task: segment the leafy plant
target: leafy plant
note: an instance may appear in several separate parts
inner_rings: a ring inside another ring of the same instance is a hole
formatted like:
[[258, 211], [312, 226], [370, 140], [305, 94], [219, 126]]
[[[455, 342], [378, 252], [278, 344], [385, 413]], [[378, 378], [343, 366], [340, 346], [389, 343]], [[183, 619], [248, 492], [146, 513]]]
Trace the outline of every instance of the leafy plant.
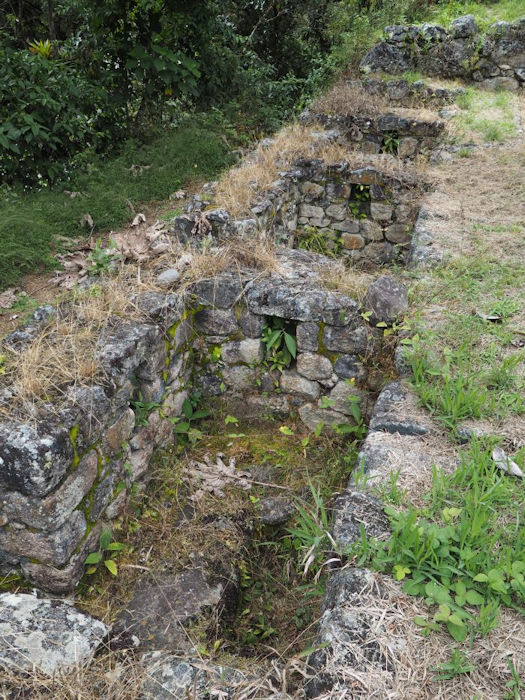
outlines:
[[525, 683], [524, 683], [515, 667], [513, 660], [508, 655], [507, 660], [507, 664], [511, 673], [511, 679], [504, 685], [508, 689], [505, 698], [507, 700], [520, 700], [521, 696], [521, 692], [525, 687]]
[[177, 417], [170, 419], [174, 426], [174, 432], [179, 437], [183, 444], [186, 442], [193, 444], [199, 441], [202, 436], [202, 432], [195, 427], [193, 423], [209, 415], [209, 411], [206, 409], [199, 408], [202, 396], [200, 391], [194, 391], [189, 397], [184, 400], [182, 407], [183, 418]]
[[353, 216], [359, 218], [366, 218], [370, 199], [370, 185], [354, 184], [351, 190], [350, 200], [348, 206]]
[[474, 664], [470, 663], [465, 653], [459, 649], [454, 649], [451, 653], [450, 659], [444, 663], [435, 668], [436, 674], [434, 680], [441, 681], [452, 679], [454, 676], [471, 672], [477, 667]]
[[397, 154], [399, 145], [399, 136], [397, 132], [386, 132], [384, 136], [383, 141], [382, 148], [383, 152], [388, 153], [393, 155]]
[[410, 595], [422, 595], [429, 606], [438, 606], [432, 618], [422, 617], [414, 619], [428, 634], [443, 624], [457, 641], [464, 641], [469, 634], [487, 634], [497, 623], [499, 605], [503, 604], [522, 610], [525, 599], [525, 538], [521, 524], [509, 529], [502, 525], [502, 510], [519, 499], [519, 488], [497, 469], [492, 461], [490, 446], [485, 448], [475, 440], [463, 454], [458, 469], [450, 475], [434, 469], [433, 487], [429, 497], [430, 504], [422, 513], [413, 507], [401, 512], [387, 506], [393, 535], [387, 542], [379, 542], [363, 537], [354, 552], [362, 564], [367, 561], [380, 571], [390, 571], [400, 580], [405, 580], [403, 590]]
[[114, 273], [118, 262], [121, 259], [119, 254], [111, 252], [115, 247], [114, 242], [110, 240], [108, 248], [104, 248], [102, 244], [101, 238], [98, 238], [95, 247], [89, 255], [88, 260], [89, 265], [88, 272], [89, 276], [102, 276]]
[[153, 401], [144, 401], [140, 391], [137, 399], [130, 401], [130, 405], [135, 413], [135, 419], [136, 425], [141, 426], [147, 425], [149, 415], [161, 406], [161, 404]]
[[310, 226], [306, 226], [296, 232], [298, 240], [297, 248], [317, 253], [331, 257], [337, 256], [341, 252], [342, 244], [333, 231], [327, 230], [319, 231], [316, 227]]
[[113, 576], [117, 576], [118, 570], [115, 560], [126, 546], [122, 543], [118, 542], [112, 540], [112, 531], [108, 528], [103, 530], [99, 538], [99, 551], [91, 553], [85, 558], [85, 564], [89, 566], [86, 570], [86, 574], [91, 575], [97, 572], [102, 564]]
[[28, 42], [29, 46], [29, 51], [33, 54], [47, 59], [51, 56], [53, 49], [51, 42], [47, 39], [43, 41], [36, 41]]
[[285, 368], [290, 366], [292, 359], [295, 359], [297, 352], [297, 345], [295, 333], [290, 324], [283, 319], [276, 317], [272, 317], [268, 324], [263, 328], [262, 339], [266, 347], [266, 360], [271, 370], [277, 369], [281, 371]]

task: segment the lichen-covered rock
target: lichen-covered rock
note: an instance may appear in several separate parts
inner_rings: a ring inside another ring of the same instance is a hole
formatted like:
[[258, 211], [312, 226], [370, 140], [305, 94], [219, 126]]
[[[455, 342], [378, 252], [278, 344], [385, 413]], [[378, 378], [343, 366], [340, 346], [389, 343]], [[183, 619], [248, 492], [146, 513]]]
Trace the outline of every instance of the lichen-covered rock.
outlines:
[[117, 328], [111, 328], [101, 336], [97, 344], [97, 357], [108, 376], [112, 378], [116, 383], [120, 384], [131, 376], [147, 356], [151, 347], [160, 337], [160, 329], [153, 324], [135, 323], [118, 323]]
[[254, 364], [259, 364], [263, 358], [263, 345], [259, 339], [246, 339], [241, 341], [234, 341], [223, 345], [221, 349], [221, 356], [224, 361], [229, 364], [239, 363]]
[[424, 435], [432, 430], [432, 423], [428, 416], [419, 406], [417, 399], [410, 390], [399, 381], [395, 381], [388, 384], [382, 391], [377, 400], [369, 427], [370, 431], [383, 431], [405, 435]]
[[261, 498], [258, 505], [259, 509], [257, 515], [262, 524], [268, 526], [276, 526], [285, 524], [293, 515], [296, 509], [294, 503], [288, 499], [282, 498], [278, 497], [267, 497]]
[[311, 351], [316, 352], [319, 346], [319, 339], [320, 325], [315, 323], [305, 322], [303, 323], [298, 323], [296, 329], [297, 349], [301, 352]]
[[333, 370], [332, 363], [327, 357], [311, 352], [300, 352], [297, 357], [297, 372], [305, 378], [313, 380], [328, 379], [332, 376]]
[[46, 599], [38, 599], [32, 595], [24, 594], [2, 593], [0, 597], [0, 666], [11, 673], [16, 674], [40, 672], [49, 675], [79, 667], [90, 661], [98, 647], [106, 637], [108, 629], [105, 624], [65, 603]]
[[30, 555], [42, 563], [52, 566], [62, 566], [67, 563], [76, 548], [83, 539], [87, 526], [84, 514], [77, 510], [58, 528], [50, 532], [35, 532], [8, 524], [0, 529], [0, 550], [24, 557]]
[[281, 375], [280, 384], [281, 389], [283, 392], [303, 397], [310, 400], [318, 398], [320, 394], [320, 388], [318, 383], [305, 378], [301, 376], [294, 370], [284, 370]]
[[349, 354], [363, 355], [366, 351], [368, 343], [366, 329], [362, 326], [357, 328], [347, 327], [325, 326], [323, 333], [323, 343], [327, 350]]
[[330, 291], [300, 283], [293, 284], [286, 280], [262, 279], [255, 282], [249, 289], [246, 295], [248, 308], [254, 313], [300, 321], [317, 322], [321, 321], [336, 326], [345, 326], [352, 322], [357, 322], [358, 303], [342, 293]]
[[158, 323], [164, 328], [168, 328], [181, 319], [184, 309], [184, 305], [181, 296], [175, 293], [166, 294], [149, 291], [138, 294], [133, 300], [140, 312], [156, 323]]
[[368, 538], [378, 538], [383, 539], [390, 534], [389, 520], [380, 501], [369, 494], [358, 491], [347, 491], [337, 497], [334, 507], [335, 515], [333, 530], [333, 537], [341, 547], [348, 547], [360, 541], [362, 536], [362, 528]]
[[237, 332], [239, 328], [235, 315], [232, 310], [214, 309], [204, 309], [196, 314], [194, 318], [194, 324], [197, 331], [203, 334], [213, 336], [227, 336]]
[[363, 381], [366, 379], [367, 373], [357, 355], [339, 355], [335, 362], [334, 367], [335, 374], [341, 379], [353, 379]]
[[241, 297], [244, 284], [242, 279], [239, 275], [231, 274], [223, 274], [212, 278], [199, 280], [190, 286], [187, 291], [189, 298], [193, 298], [197, 303], [220, 309], [229, 309]]
[[31, 496], [44, 496], [56, 487], [67, 471], [73, 457], [73, 451], [68, 430], [45, 420], [33, 425], [8, 421], [0, 424], [0, 486]]
[[58, 528], [64, 524], [75, 508], [89, 491], [97, 476], [98, 466], [98, 457], [94, 451], [83, 457], [77, 468], [64, 482], [59, 488], [44, 498], [29, 497], [14, 491], [6, 491], [0, 498], [0, 514], [9, 521], [13, 521], [24, 524], [30, 527], [48, 531]]
[[390, 324], [400, 317], [408, 311], [408, 295], [406, 287], [392, 276], [381, 276], [370, 285], [363, 301], [363, 307], [368, 311], [372, 311], [372, 322], [381, 322]]
[[466, 38], [471, 37], [477, 34], [479, 30], [474, 17], [471, 13], [457, 18], [451, 22], [450, 33], [453, 38]]
[[146, 678], [141, 688], [141, 700], [187, 700], [190, 696], [201, 698], [214, 697], [228, 699], [236, 697], [236, 688], [245, 685], [249, 677], [245, 672], [225, 666], [220, 666], [203, 661], [197, 658], [183, 659], [176, 656], [159, 652], [152, 652], [143, 655], [141, 662], [147, 670]]

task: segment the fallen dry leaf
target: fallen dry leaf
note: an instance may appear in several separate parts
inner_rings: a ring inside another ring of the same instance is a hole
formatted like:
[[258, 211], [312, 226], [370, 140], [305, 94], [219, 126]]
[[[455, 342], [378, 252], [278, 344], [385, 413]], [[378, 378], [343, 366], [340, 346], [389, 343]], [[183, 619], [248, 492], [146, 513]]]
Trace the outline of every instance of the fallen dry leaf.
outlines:
[[13, 306], [17, 299], [16, 294], [18, 290], [17, 288], [11, 288], [6, 290], [0, 294], [0, 308], [9, 309]]
[[185, 471], [191, 482], [197, 489], [191, 498], [195, 501], [199, 500], [207, 493], [214, 495], [221, 498], [225, 495], [223, 490], [226, 486], [233, 485], [239, 486], [245, 490], [251, 489], [251, 474], [247, 471], [236, 471], [236, 459], [231, 457], [227, 465], [222, 459], [223, 454], [218, 452], [213, 462], [209, 454], [204, 455], [203, 461], [199, 461], [195, 460], [191, 461]]
[[142, 213], [138, 213], [134, 218], [131, 224], [132, 227], [135, 227], [146, 221], [146, 216]]
[[87, 226], [93, 229], [94, 225], [94, 221], [89, 213], [87, 213], [82, 216], [80, 220], [80, 225], [83, 226]]
[[508, 474], [522, 478], [525, 476], [519, 466], [511, 458], [506, 455], [505, 451], [501, 448], [495, 447], [492, 452], [492, 457], [497, 467]]

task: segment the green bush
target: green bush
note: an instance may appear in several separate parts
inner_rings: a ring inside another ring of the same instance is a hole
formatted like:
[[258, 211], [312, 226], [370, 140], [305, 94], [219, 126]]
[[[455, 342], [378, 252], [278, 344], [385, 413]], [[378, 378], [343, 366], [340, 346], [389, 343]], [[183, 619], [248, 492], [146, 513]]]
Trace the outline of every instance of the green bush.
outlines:
[[2, 87], [2, 100], [0, 104], [0, 178], [5, 182], [21, 181], [26, 186], [42, 185], [55, 180], [65, 174], [66, 164], [75, 154], [86, 149], [98, 150], [118, 135], [120, 119], [110, 106], [108, 94], [102, 85], [92, 84], [73, 64], [21, 50], [0, 47], [0, 83]]

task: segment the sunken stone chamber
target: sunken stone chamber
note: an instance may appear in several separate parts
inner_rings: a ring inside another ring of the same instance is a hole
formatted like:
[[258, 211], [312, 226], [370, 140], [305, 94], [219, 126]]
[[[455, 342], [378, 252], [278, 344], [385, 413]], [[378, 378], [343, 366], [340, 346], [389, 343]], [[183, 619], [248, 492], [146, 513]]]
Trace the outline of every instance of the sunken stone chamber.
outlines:
[[[314, 428], [321, 420], [327, 425], [352, 423], [349, 397], [360, 397], [363, 412], [367, 414], [367, 391], [356, 387], [367, 376], [362, 361], [377, 348], [377, 338], [362, 318], [356, 301], [340, 292], [324, 290], [318, 278], [324, 269], [337, 264], [325, 257], [300, 250], [282, 250], [278, 255], [281, 272], [263, 275], [249, 270], [196, 282], [185, 294], [148, 292], [138, 294], [135, 301], [147, 320], [135, 321], [113, 318], [97, 342], [96, 357], [107, 379], [101, 385], [69, 388], [60, 404], [44, 403], [32, 420], [11, 418], [0, 423], [0, 571], [18, 571], [39, 588], [59, 594], [73, 590], [83, 573], [87, 554], [97, 549], [101, 529], [125, 510], [132, 484], [147, 479], [154, 451], [173, 442], [173, 418], [181, 415], [185, 399], [198, 388], [204, 396], [219, 396], [242, 403], [243, 416], [297, 412], [307, 427]], [[269, 371], [263, 359], [265, 349], [260, 337], [264, 326], [276, 318], [284, 320], [296, 335], [297, 357], [283, 372]], [[139, 406], [149, 405], [147, 413]]]

